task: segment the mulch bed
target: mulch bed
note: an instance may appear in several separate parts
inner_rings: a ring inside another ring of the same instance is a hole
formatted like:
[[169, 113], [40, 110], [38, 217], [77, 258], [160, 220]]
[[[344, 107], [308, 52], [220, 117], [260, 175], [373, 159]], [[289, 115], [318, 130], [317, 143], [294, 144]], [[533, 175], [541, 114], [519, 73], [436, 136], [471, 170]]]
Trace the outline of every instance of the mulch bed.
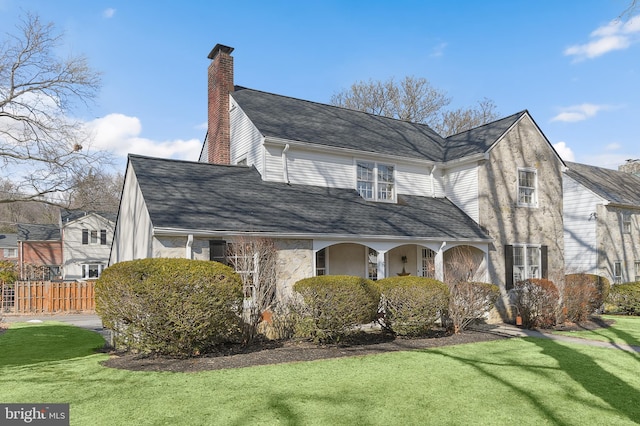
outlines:
[[319, 345], [306, 340], [264, 341], [248, 347], [232, 346], [213, 354], [193, 358], [179, 359], [161, 356], [144, 356], [126, 353], [111, 353], [110, 359], [102, 363], [108, 367], [138, 371], [155, 371], [194, 372], [296, 362], [303, 362], [324, 359], [354, 356], [362, 356], [397, 351], [433, 348], [445, 346], [488, 341], [507, 338], [505, 336], [483, 331], [465, 331], [455, 335], [440, 332], [426, 338], [415, 339], [397, 338], [379, 333], [362, 333], [339, 345]]
[[[398, 351], [435, 348], [453, 345], [490, 341], [509, 338], [502, 334], [492, 332], [490, 328], [486, 330], [466, 330], [458, 334], [451, 334], [443, 331], [435, 332], [429, 337], [415, 339], [399, 338], [381, 333], [363, 332], [354, 336], [349, 340], [338, 345], [320, 345], [304, 340], [270, 341], [266, 340], [247, 347], [238, 345], [224, 348], [217, 352], [198, 357], [181, 359], [155, 355], [145, 356], [128, 353], [110, 352], [110, 358], [102, 364], [108, 367], [136, 371], [154, 371], [193, 372], [247, 367], [263, 365], [310, 361], [342, 357], [370, 355]], [[610, 326], [614, 321], [593, 317], [579, 324], [569, 323], [559, 325], [554, 329], [565, 331], [593, 330]]]

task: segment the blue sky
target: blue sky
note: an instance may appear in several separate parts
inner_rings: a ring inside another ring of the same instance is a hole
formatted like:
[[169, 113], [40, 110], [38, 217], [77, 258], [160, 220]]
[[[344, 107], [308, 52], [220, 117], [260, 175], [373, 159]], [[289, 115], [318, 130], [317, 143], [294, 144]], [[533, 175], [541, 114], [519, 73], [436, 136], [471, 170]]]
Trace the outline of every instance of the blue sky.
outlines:
[[234, 47], [235, 83], [246, 87], [323, 103], [358, 80], [400, 78], [409, 75], [425, 78], [452, 98], [451, 108], [469, 107], [485, 97], [494, 101], [501, 117], [527, 109], [564, 159], [615, 169], [629, 158], [640, 159], [640, 140], [637, 123], [640, 119], [640, 8], [620, 18], [632, 0], [378, 1], [171, 1], [0, 0], [0, 29], [12, 33], [23, 11], [33, 12], [65, 33], [64, 53], [84, 54], [94, 68], [102, 72], [103, 86], [95, 105], [75, 113], [95, 129], [97, 147], [109, 149], [123, 160], [128, 152], [155, 156], [196, 160], [206, 131], [208, 53], [217, 42]]

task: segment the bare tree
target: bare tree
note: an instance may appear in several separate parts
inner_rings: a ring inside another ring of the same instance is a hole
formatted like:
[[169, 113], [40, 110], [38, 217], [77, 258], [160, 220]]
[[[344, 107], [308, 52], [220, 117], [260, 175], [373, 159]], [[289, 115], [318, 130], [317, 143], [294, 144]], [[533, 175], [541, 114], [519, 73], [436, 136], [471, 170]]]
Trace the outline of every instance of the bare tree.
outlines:
[[242, 279], [244, 294], [244, 313], [246, 325], [244, 333], [245, 342], [249, 343], [254, 340], [257, 334], [258, 325], [263, 318], [263, 314], [271, 308], [275, 301], [277, 276], [276, 277], [277, 251], [272, 239], [235, 237], [228, 246], [227, 259]]
[[22, 19], [17, 35], [8, 34], [0, 46], [0, 161], [5, 173], [15, 185], [15, 191], [0, 193], [0, 204], [21, 201], [39, 201], [54, 204], [63, 203], [61, 195], [72, 188], [78, 177], [98, 168], [108, 160], [107, 154], [89, 150], [90, 137], [81, 122], [71, 118], [73, 108], [79, 105], [86, 107], [88, 102], [94, 98], [100, 85], [100, 75], [90, 68], [84, 56], [70, 56], [62, 60], [56, 54], [62, 42], [62, 35], [56, 32], [52, 23], [43, 24], [37, 15], [28, 14]]
[[348, 89], [332, 96], [331, 101], [333, 105], [412, 122], [429, 124], [436, 120], [442, 109], [450, 103], [450, 98], [446, 97], [446, 93], [433, 87], [427, 79], [407, 76], [397, 84], [392, 77], [385, 81], [362, 81], [355, 83]]
[[100, 212], [116, 213], [118, 209], [123, 185], [124, 177], [121, 173], [111, 174], [99, 170], [91, 171], [83, 176], [77, 176], [75, 180], [73, 189], [69, 192], [69, 202], [70, 208], [75, 209]]
[[416, 123], [427, 124], [443, 136], [447, 136], [491, 121], [496, 119], [495, 104], [486, 98], [478, 103], [478, 107], [451, 111], [445, 109], [452, 102], [445, 92], [433, 87], [427, 79], [420, 77], [407, 76], [398, 83], [392, 78], [385, 81], [360, 81], [355, 83], [348, 89], [333, 95], [330, 101], [332, 105]]
[[489, 99], [485, 98], [478, 102], [476, 108], [460, 108], [456, 110], [448, 111], [444, 112], [440, 121], [432, 125], [433, 129], [441, 135], [448, 136], [466, 131], [490, 122], [496, 120], [498, 116], [495, 103]]

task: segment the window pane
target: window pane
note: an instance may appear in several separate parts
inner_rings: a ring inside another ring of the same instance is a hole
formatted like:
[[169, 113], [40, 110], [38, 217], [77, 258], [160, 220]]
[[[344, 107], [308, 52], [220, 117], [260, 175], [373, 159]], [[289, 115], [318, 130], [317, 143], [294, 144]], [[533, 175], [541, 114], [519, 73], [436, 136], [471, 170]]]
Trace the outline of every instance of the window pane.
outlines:
[[518, 170], [518, 203], [521, 204], [531, 205], [535, 204], [536, 200], [535, 196], [536, 182], [536, 174], [534, 171]]
[[434, 257], [435, 253], [433, 250], [422, 248], [422, 276], [424, 277], [435, 278], [435, 270]]
[[97, 244], [98, 242], [98, 235], [97, 231], [93, 230], [90, 233], [91, 238], [90, 242], [92, 243], [90, 244]]
[[358, 181], [365, 181], [374, 182], [374, 163], [367, 163], [357, 162], [357, 177]]
[[360, 195], [361, 196], [366, 199], [373, 199], [374, 195], [373, 194], [373, 184], [368, 182], [358, 182], [358, 191]]
[[322, 249], [316, 253], [316, 274], [317, 276], [326, 275], [326, 249]]
[[373, 280], [377, 280], [377, 255], [378, 255], [377, 251], [371, 248], [368, 248], [368, 278]]
[[539, 275], [540, 267], [540, 248], [536, 247], [527, 247], [527, 257], [528, 273], [527, 278], [540, 278], [540, 273]]
[[88, 238], [89, 232], [88, 234], [88, 229], [83, 229], [82, 232], [82, 244], [86, 245], [87, 243], [88, 245]]
[[100, 233], [100, 244], [102, 245], [106, 245], [107, 243], [106, 230], [101, 230]]

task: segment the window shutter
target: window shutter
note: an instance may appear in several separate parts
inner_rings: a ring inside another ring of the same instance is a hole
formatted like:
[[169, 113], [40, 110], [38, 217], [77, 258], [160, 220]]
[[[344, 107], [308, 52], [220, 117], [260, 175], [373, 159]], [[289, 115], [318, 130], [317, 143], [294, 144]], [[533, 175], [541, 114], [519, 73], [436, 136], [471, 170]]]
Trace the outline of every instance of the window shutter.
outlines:
[[226, 264], [226, 253], [227, 245], [225, 240], [209, 240], [210, 256], [210, 260], [215, 261]]
[[505, 259], [505, 286], [506, 290], [510, 290], [514, 287], [513, 278], [513, 245], [504, 245]]
[[100, 231], [100, 244], [102, 245], [106, 245], [107, 243], [106, 229], [105, 231], [104, 229]]
[[541, 246], [541, 277], [547, 279], [548, 279], [548, 246]]
[[87, 245], [88, 244], [88, 240], [89, 236], [88, 229], [83, 229], [82, 232], [82, 243], [83, 245]]

